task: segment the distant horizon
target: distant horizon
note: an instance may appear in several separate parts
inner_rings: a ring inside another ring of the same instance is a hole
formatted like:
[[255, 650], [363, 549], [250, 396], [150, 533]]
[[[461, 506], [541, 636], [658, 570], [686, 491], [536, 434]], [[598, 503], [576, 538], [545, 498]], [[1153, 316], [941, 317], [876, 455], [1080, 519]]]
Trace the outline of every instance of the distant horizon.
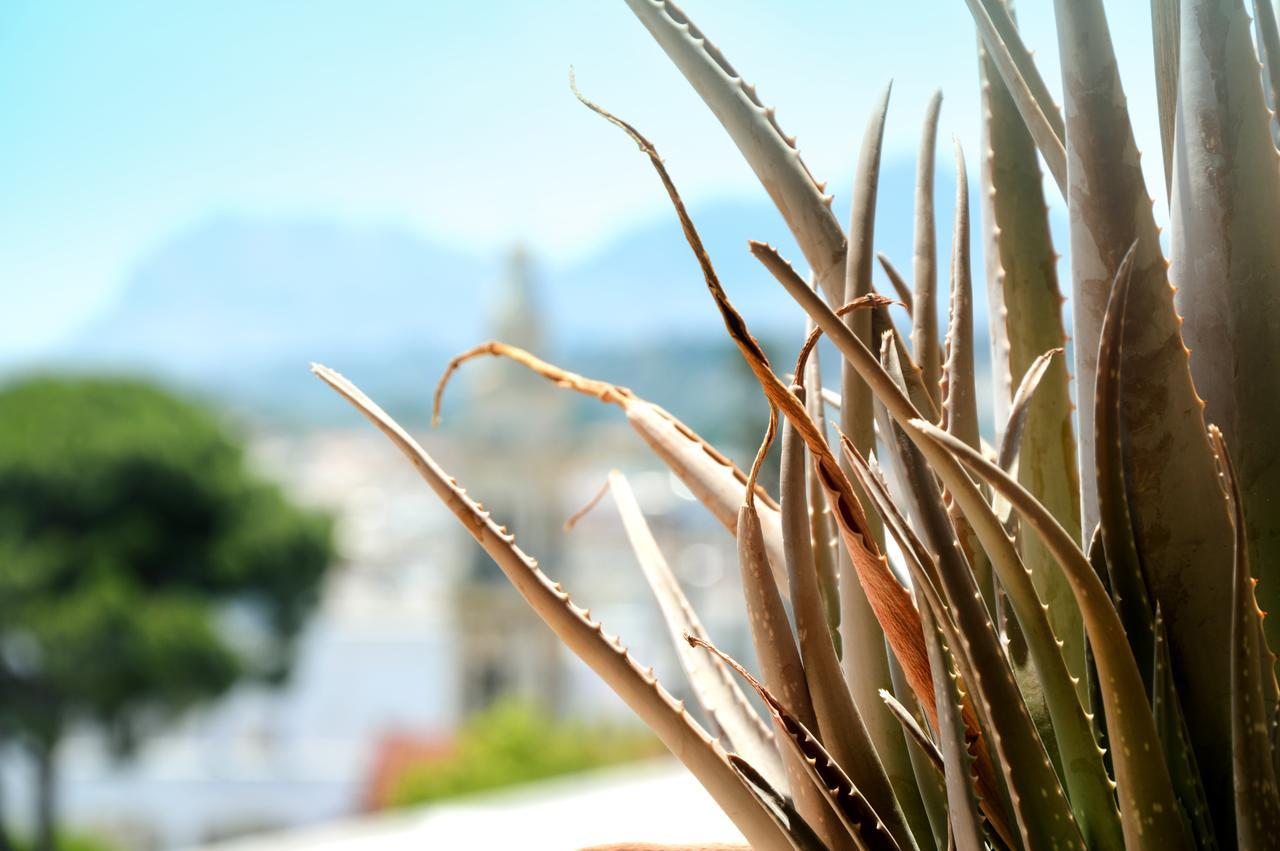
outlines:
[[[0, 374], [58, 355], [127, 295], [126, 286], [146, 265], [167, 248], [190, 235], [224, 224], [295, 228], [304, 227], [330, 228], [349, 233], [397, 235], [431, 246], [463, 254], [497, 267], [514, 247], [527, 249], [537, 273], [553, 276], [592, 261], [635, 233], [662, 227], [675, 227], [676, 218], [655, 176], [651, 190], [656, 207], [638, 210], [634, 216], [621, 220], [594, 240], [571, 252], [556, 252], [553, 247], [517, 236], [501, 242], [454, 245], [447, 233], [424, 230], [419, 223], [393, 217], [350, 217], [337, 210], [307, 209], [295, 212], [239, 210], [230, 207], [210, 210], [159, 233], [136, 257], [125, 265], [100, 302], [77, 322], [63, 325], [58, 333], [25, 350], [8, 350], [0, 342]], [[772, 206], [759, 184], [734, 187], [689, 202], [695, 221], [707, 210], [735, 206]], [[939, 151], [936, 167], [937, 190], [944, 205], [951, 200], [955, 172], [947, 151]], [[881, 170], [915, 169], [915, 152], [886, 152]], [[744, 254], [748, 239], [773, 239], [770, 234], [745, 232], [740, 236]], [[689, 251], [683, 240], [672, 240], [670, 249], [679, 255]], [[971, 191], [977, 191], [977, 173], [970, 170]], [[833, 185], [845, 184], [853, 178], [842, 175]], [[797, 250], [791, 258], [800, 265], [804, 260]], [[781, 216], [777, 217], [778, 232], [785, 230]], [[947, 250], [949, 241], [939, 242], [940, 250]], [[940, 220], [941, 231], [950, 226]], [[981, 252], [980, 244], [975, 242], [974, 251]], [[897, 259], [907, 264], [906, 256]]]

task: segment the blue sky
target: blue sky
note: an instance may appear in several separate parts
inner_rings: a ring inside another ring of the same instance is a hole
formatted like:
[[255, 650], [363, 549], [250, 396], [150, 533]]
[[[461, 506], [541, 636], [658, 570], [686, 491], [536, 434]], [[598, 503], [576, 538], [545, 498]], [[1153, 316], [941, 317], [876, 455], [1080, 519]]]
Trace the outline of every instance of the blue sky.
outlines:
[[[298, 216], [401, 227], [478, 252], [496, 252], [519, 238], [552, 263], [572, 262], [635, 222], [663, 214], [666, 202], [644, 160], [618, 134], [573, 101], [565, 82], [572, 63], [584, 92], [640, 126], [658, 145], [689, 200], [759, 195], [753, 178], [722, 131], [620, 0], [349, 2], [72, 2], [8, 0], [0, 11], [0, 359], [20, 359], [58, 342], [109, 300], [141, 258], [172, 234], [214, 215]], [[944, 89], [943, 130], [962, 139], [975, 172], [979, 135], [973, 29], [962, 0], [772, 0], [686, 0], [682, 6], [774, 106], [816, 175], [833, 178], [839, 206], [870, 104], [886, 81], [895, 81], [885, 156], [912, 157], [924, 105], [934, 86]], [[1152, 187], [1160, 187], [1147, 3], [1113, 0], [1108, 6]], [[1020, 21], [1052, 87], [1057, 79], [1051, 0], [1021, 0]]]

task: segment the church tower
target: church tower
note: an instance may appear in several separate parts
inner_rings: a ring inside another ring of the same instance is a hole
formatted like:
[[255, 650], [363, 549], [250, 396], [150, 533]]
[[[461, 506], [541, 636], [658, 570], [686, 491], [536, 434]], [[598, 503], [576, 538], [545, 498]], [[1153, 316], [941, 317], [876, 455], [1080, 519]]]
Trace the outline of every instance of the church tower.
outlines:
[[[562, 512], [561, 481], [569, 455], [567, 403], [564, 391], [506, 359], [485, 359], [472, 366], [472, 387], [461, 424], [471, 491], [481, 496], [494, 518], [514, 532], [521, 547], [551, 566], [560, 561]], [[485, 553], [478, 550], [459, 591], [460, 635], [463, 647], [463, 699], [465, 712], [481, 709], [499, 695], [513, 695], [540, 703], [549, 711], [559, 711], [562, 694], [564, 654], [554, 637], [513, 590]], [[491, 337], [548, 357], [546, 328], [538, 300], [532, 257], [523, 246], [512, 249], [491, 312]]]

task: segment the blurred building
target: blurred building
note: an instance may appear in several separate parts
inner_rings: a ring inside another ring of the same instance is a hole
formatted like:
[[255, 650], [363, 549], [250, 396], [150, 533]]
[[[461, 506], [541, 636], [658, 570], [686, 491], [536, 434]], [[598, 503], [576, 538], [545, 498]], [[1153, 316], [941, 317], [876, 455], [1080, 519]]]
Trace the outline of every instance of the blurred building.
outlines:
[[[467, 382], [473, 389], [465, 406], [451, 405], [450, 419], [457, 418], [459, 447], [467, 462], [458, 475], [498, 521], [516, 533], [520, 547], [550, 565], [560, 563], [563, 546], [560, 530], [565, 472], [575, 461], [568, 438], [568, 399], [542, 379], [507, 360], [487, 359], [469, 366]], [[561, 707], [564, 696], [563, 660], [558, 641], [513, 590], [500, 570], [479, 547], [471, 547], [462, 579], [454, 585], [455, 611], [465, 613], [465, 627], [459, 630], [462, 710], [480, 711], [502, 694], [521, 694], [555, 711]], [[519, 246], [510, 254], [506, 277], [494, 303], [491, 322], [493, 338], [533, 352], [545, 351], [544, 319], [538, 307], [528, 252]]]

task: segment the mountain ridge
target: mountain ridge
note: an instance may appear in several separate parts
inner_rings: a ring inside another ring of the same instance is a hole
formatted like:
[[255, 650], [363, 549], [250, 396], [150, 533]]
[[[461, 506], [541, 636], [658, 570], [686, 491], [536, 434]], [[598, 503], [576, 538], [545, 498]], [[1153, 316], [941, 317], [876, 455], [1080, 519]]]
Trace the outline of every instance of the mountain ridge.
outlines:
[[[265, 219], [220, 215], [191, 226], [160, 245], [130, 275], [118, 297], [53, 354], [57, 365], [142, 371], [211, 391], [255, 412], [287, 407], [300, 391], [291, 377], [309, 361], [320, 360], [346, 369], [382, 389], [491, 336], [502, 300], [515, 297], [497, 258], [478, 256], [401, 227], [349, 226], [317, 218]], [[661, 357], [664, 339], [687, 354], [706, 342], [724, 342], [723, 326], [673, 214], [640, 222], [574, 263], [538, 267], [529, 288], [529, 322], [542, 325], [541, 345], [551, 357], [586, 352], [644, 352], [645, 358]], [[771, 241], [799, 267], [804, 261], [776, 211], [763, 199], [722, 199], [694, 205], [690, 211], [729, 294], [757, 335], [798, 346], [804, 319], [799, 309], [746, 250], [747, 239]], [[877, 247], [909, 272], [913, 228], [914, 162], [897, 160], [883, 166], [877, 214]], [[953, 200], [951, 171], [940, 165], [937, 176], [940, 266], [946, 268]], [[975, 291], [979, 352], [986, 354], [985, 286]], [[973, 239], [975, 280], [983, 280], [980, 238]], [[876, 281], [888, 288], [878, 267]]]

